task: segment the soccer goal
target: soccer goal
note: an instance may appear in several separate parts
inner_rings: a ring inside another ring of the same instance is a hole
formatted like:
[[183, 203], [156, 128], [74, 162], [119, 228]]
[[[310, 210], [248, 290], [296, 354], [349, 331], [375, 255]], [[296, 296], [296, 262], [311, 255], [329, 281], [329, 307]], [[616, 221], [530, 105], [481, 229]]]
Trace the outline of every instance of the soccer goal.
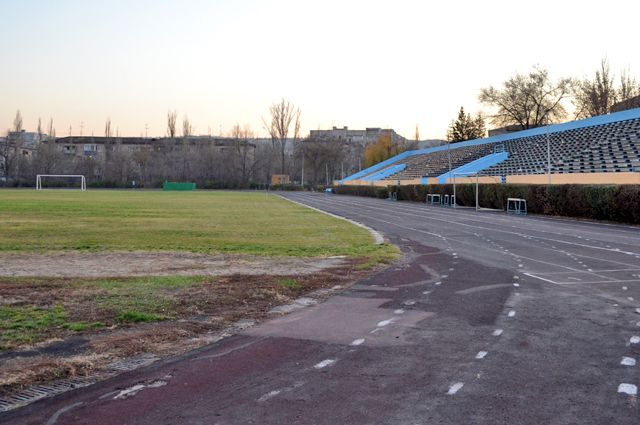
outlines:
[[[36, 190], [42, 190], [47, 188], [43, 186], [43, 178], [45, 179], [45, 183], [48, 179], [52, 179], [56, 181], [62, 180], [68, 182], [75, 182], [79, 181], [80, 185], [79, 189], [85, 192], [86, 188], [86, 180], [84, 175], [65, 175], [43, 174], [38, 174], [36, 177]], [[76, 188], [78, 187], [71, 186], [68, 188]]]
[[[481, 179], [484, 184], [488, 183], [495, 184], [497, 188], [503, 180], [498, 176], [485, 176], [480, 172], [469, 172], [465, 173], [452, 173], [453, 181], [453, 195], [450, 203], [453, 208], [475, 208], [476, 211], [486, 210], [493, 211], [499, 211], [499, 209], [482, 207], [479, 202], [479, 184]], [[470, 184], [474, 185], [475, 207], [471, 206], [463, 207], [457, 203], [457, 189], [456, 185], [461, 183], [464, 184]], [[457, 176], [459, 180], [455, 180]]]

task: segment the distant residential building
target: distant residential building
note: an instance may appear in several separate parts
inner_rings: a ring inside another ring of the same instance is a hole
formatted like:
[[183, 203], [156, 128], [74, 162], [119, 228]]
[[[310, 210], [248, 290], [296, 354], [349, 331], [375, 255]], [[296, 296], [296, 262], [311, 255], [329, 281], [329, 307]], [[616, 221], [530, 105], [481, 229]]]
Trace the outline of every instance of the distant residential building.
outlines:
[[611, 107], [611, 112], [618, 112], [630, 109], [639, 108], [640, 108], [640, 96], [636, 96], [634, 97], [626, 100], [615, 104]]
[[339, 128], [334, 126], [331, 130], [311, 130], [309, 137], [313, 139], [331, 139], [348, 143], [356, 143], [364, 146], [365, 145], [376, 141], [383, 135], [390, 135], [394, 141], [401, 142], [408, 141], [404, 137], [396, 133], [393, 129], [371, 128], [367, 128], [364, 130], [351, 130], [346, 126]]
[[[54, 141], [44, 140], [43, 143], [54, 143], [58, 151], [70, 156], [78, 158], [92, 158], [98, 161], [105, 160], [107, 152], [118, 149], [126, 153], [132, 153], [142, 151], [178, 151], [187, 149], [191, 147], [200, 147], [209, 146], [222, 153], [235, 149], [235, 139], [219, 137], [202, 136], [180, 137], [173, 139], [165, 138], [119, 137], [69, 136], [55, 139]], [[255, 144], [249, 141], [245, 143], [250, 150], [252, 158], [255, 152]]]

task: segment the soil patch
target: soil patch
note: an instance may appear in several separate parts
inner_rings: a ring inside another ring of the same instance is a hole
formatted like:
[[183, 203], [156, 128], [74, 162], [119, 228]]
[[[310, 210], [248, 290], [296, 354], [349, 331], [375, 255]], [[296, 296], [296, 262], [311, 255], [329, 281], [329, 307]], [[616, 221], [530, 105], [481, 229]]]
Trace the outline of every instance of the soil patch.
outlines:
[[180, 252], [65, 252], [43, 253], [0, 253], [0, 276], [25, 277], [45, 276], [50, 277], [99, 277], [199, 275], [219, 276], [242, 275], [276, 275], [281, 276], [314, 274], [330, 268], [340, 267], [346, 264], [344, 257], [323, 257], [315, 258], [254, 256], [237, 254], [204, 254]]

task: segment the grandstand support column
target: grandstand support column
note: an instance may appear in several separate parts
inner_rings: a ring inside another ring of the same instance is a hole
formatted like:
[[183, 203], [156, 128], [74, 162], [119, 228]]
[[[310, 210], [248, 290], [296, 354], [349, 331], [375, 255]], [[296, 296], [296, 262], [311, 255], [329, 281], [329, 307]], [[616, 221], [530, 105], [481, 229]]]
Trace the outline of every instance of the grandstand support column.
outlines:
[[476, 202], [476, 211], [479, 211], [479, 173], [476, 173], [476, 190], [475, 194]]
[[546, 133], [547, 153], [547, 165], [548, 171], [547, 169], [548, 179], [548, 183], [550, 186], [551, 182], [551, 169], [550, 148], [550, 141], [549, 130], [549, 126], [547, 125], [546, 129]]

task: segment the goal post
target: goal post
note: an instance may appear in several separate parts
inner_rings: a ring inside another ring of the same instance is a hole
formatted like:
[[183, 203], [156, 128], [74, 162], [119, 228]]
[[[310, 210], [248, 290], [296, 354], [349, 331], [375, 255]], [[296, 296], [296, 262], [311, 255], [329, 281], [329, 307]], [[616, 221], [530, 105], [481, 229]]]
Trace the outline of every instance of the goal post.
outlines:
[[61, 178], [74, 179], [80, 179], [80, 190], [85, 191], [86, 189], [86, 180], [84, 175], [57, 174], [38, 174], [36, 177], [36, 190], [43, 190], [42, 182], [42, 178], [52, 178], [57, 179]]
[[453, 183], [453, 192], [452, 207], [455, 208], [474, 208], [474, 207], [462, 207], [457, 204], [456, 183], [456, 177], [463, 178], [465, 183], [474, 185], [475, 204], [475, 209], [476, 211], [485, 210], [496, 210], [492, 208], [481, 207], [479, 201], [479, 182], [480, 178], [494, 180], [494, 184], [498, 185], [502, 183], [502, 180], [500, 176], [492, 176], [482, 175], [481, 170], [480, 172], [452, 173]]

